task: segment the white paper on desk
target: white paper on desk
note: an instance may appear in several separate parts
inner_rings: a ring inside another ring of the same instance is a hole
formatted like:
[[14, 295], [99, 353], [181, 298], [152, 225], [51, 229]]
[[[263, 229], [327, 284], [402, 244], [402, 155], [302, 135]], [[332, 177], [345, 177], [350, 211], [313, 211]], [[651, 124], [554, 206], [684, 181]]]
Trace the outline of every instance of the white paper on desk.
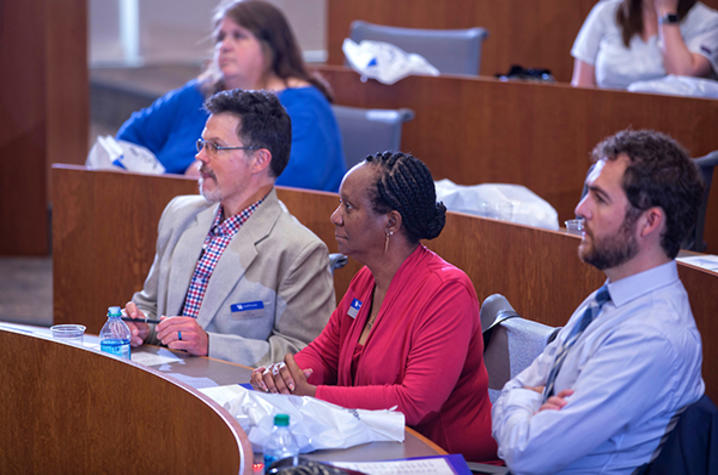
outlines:
[[391, 410], [376, 410], [348, 409], [308, 396], [298, 396], [266, 393], [246, 389], [238, 385], [230, 385], [199, 389], [220, 404], [236, 417], [249, 437], [255, 449], [260, 450], [271, 436], [274, 414], [283, 413], [290, 415], [290, 428], [296, 439], [302, 453], [323, 449], [331, 449], [346, 448], [365, 443], [376, 441], [404, 441], [405, 416], [400, 412]]
[[682, 262], [686, 263], [716, 272], [718, 272], [718, 256], [714, 255], [699, 255], [684, 257], [677, 257], [676, 260]]
[[179, 361], [183, 359], [171, 353], [161, 354], [156, 354], [148, 352], [136, 351], [131, 352], [131, 360], [136, 363], [142, 364], [146, 366], [154, 366]]
[[443, 458], [428, 458], [424, 459], [384, 461], [370, 462], [327, 462], [333, 465], [339, 467], [357, 471], [371, 475], [419, 475], [423, 474], [432, 475], [455, 475], [455, 471], [451, 467], [449, 463]]

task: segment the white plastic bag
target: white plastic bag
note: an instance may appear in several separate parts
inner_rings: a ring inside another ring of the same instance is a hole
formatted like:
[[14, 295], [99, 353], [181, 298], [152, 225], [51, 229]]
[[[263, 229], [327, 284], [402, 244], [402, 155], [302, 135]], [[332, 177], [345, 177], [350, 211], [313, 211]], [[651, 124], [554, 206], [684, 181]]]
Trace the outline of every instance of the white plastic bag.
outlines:
[[655, 93], [696, 97], [718, 98], [718, 81], [702, 78], [674, 75], [668, 75], [662, 78], [650, 80], [638, 81], [631, 83], [628, 87], [628, 91], [635, 92]]
[[435, 183], [438, 200], [442, 201], [448, 210], [504, 220], [554, 230], [558, 230], [558, 213], [550, 204], [524, 186], [512, 184], [489, 183], [476, 185], [458, 185], [448, 179], [443, 179]]
[[375, 79], [384, 84], [393, 84], [399, 80], [412, 74], [439, 75], [439, 71], [422, 56], [414, 53], [408, 53], [393, 44], [378, 41], [362, 40], [359, 44], [347, 38], [343, 41], [342, 49], [350, 66], [362, 75], [362, 81], [367, 77]]
[[91, 149], [86, 160], [86, 167], [90, 169], [100, 169], [123, 170], [151, 174], [161, 174], [165, 172], [165, 168], [151, 151], [144, 147], [133, 143], [122, 140], [118, 140], [111, 136], [98, 136], [97, 140]]
[[238, 384], [199, 389], [221, 405], [237, 418], [240, 424], [247, 434], [255, 450], [260, 451], [269, 438], [273, 427], [274, 414], [283, 413], [290, 415], [290, 429], [303, 453], [321, 449], [331, 449], [346, 448], [365, 443], [376, 441], [404, 441], [405, 417], [401, 412], [390, 410], [376, 410], [348, 409], [311, 397], [264, 393], [244, 388]]

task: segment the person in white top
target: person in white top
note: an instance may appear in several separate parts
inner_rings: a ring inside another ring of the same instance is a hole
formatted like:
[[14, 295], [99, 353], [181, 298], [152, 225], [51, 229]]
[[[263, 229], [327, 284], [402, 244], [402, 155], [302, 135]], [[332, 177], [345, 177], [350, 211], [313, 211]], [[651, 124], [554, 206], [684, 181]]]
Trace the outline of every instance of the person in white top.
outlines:
[[626, 89], [632, 82], [662, 78], [668, 74], [718, 79], [718, 12], [695, 0], [602, 0], [594, 6], [578, 34], [570, 54], [575, 58], [571, 85], [576, 86]]

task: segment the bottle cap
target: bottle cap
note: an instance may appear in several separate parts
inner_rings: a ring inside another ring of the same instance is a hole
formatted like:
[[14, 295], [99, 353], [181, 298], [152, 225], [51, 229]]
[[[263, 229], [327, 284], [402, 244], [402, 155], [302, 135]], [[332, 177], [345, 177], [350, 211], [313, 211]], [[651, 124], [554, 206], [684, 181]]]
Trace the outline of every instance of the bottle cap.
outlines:
[[274, 425], [277, 426], [281, 426], [285, 427], [289, 426], [289, 415], [287, 414], [276, 414], [274, 417]]
[[121, 310], [119, 306], [112, 306], [108, 307], [108, 316], [111, 317], [117, 317], [121, 316]]

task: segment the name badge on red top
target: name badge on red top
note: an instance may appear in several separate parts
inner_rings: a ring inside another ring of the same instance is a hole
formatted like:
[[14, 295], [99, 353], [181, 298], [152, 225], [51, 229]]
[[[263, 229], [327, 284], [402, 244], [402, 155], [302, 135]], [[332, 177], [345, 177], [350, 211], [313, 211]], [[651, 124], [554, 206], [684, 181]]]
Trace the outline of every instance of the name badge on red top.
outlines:
[[356, 317], [362, 305], [361, 301], [355, 298], [352, 302], [349, 309], [348, 308], [347, 314], [349, 317], [354, 318]]

